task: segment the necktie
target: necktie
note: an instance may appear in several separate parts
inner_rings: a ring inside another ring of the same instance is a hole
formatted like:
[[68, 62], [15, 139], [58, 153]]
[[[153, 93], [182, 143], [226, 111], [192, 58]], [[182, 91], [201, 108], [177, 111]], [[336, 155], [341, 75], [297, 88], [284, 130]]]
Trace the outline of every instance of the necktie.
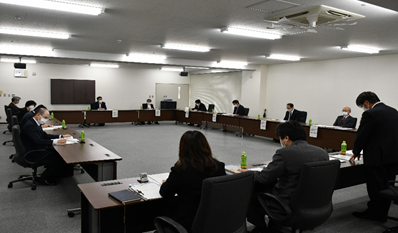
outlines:
[[289, 113], [288, 121], [290, 121], [290, 120], [292, 113], [290, 110]]
[[237, 114], [238, 108], [237, 106], [236, 109], [235, 114]]
[[343, 122], [346, 118], [344, 116], [340, 123], [341, 126]]

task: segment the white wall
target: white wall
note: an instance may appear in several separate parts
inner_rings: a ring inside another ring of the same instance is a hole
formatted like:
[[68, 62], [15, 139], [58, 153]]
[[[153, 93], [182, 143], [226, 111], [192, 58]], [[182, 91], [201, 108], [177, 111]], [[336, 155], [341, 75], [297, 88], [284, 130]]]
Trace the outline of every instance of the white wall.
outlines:
[[262, 118], [265, 106], [265, 92], [267, 72], [267, 68], [266, 64], [261, 66], [257, 66], [255, 71], [242, 71], [242, 96], [240, 102], [245, 108], [249, 108], [249, 116], [257, 117], [259, 113]]
[[[157, 83], [167, 83], [190, 84], [190, 77], [180, 77], [178, 72], [168, 72], [152, 69], [137, 69], [121, 68], [117, 69], [101, 68], [94, 68], [86, 66], [76, 65], [36, 64], [26, 64], [29, 74], [28, 78], [14, 78], [14, 68], [12, 63], [0, 63], [0, 91], [6, 94], [6, 97], [0, 97], [0, 106], [8, 105], [12, 99], [8, 95], [14, 94], [22, 98], [18, 106], [23, 107], [26, 101], [30, 99], [34, 100], [39, 104], [43, 104], [50, 109], [58, 110], [67, 109], [87, 109], [88, 105], [51, 105], [50, 92], [50, 79], [75, 79], [96, 80], [96, 96], [101, 95], [106, 103], [108, 108], [113, 109], [138, 109], [141, 105], [150, 95], [154, 95], [154, 99], [156, 98], [155, 87]], [[5, 122], [5, 114], [3, 110], [0, 110], [1, 122]], [[31, 75], [35, 72], [36, 76]]]
[[384, 56], [375, 56], [359, 58], [333, 60], [314, 62], [304, 62], [269, 66], [268, 68], [266, 89], [261, 91], [266, 93], [266, 99], [267, 117], [280, 119], [283, 118], [286, 110], [286, 103], [292, 102], [298, 110], [306, 110], [308, 114], [307, 121], [311, 118], [313, 123], [324, 124], [332, 124], [337, 116], [341, 114], [341, 111], [344, 106], [348, 106], [352, 108], [352, 115], [358, 118], [358, 123], [363, 111], [356, 106], [355, 101], [358, 95], [364, 91], [372, 91], [376, 93], [382, 101], [391, 106], [397, 108], [398, 93], [397, 89], [398, 85], [398, 55], [386, 55]]

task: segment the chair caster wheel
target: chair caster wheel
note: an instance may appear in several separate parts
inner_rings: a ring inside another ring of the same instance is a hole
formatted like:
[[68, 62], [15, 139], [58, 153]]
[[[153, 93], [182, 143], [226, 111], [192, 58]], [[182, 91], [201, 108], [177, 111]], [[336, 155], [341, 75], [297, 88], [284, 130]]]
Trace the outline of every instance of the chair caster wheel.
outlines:
[[74, 213], [70, 212], [68, 214], [69, 217], [74, 217], [76, 215]]
[[8, 188], [12, 188], [13, 186], [12, 182], [11, 184], [10, 182], [8, 185]]
[[31, 190], [36, 190], [36, 185], [32, 185]]
[[85, 171], [83, 170], [81, 170], [81, 174], [85, 173]]

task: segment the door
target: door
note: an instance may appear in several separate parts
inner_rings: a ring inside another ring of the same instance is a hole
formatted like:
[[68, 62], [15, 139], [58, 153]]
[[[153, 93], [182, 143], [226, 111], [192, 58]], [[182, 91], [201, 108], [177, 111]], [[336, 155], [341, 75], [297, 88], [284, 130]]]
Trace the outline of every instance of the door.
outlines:
[[156, 107], [160, 109], [160, 101], [162, 101], [165, 99], [172, 99], [172, 100], [177, 102], [177, 109], [184, 109], [184, 108], [189, 106], [189, 84], [171, 84], [157, 83], [156, 86]]

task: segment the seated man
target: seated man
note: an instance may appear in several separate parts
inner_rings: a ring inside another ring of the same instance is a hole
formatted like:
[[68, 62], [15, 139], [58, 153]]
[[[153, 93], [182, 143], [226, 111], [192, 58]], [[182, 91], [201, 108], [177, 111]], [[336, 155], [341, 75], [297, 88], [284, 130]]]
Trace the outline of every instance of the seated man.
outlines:
[[25, 108], [22, 108], [18, 114], [17, 113], [18, 121], [19, 122], [21, 122], [22, 119], [25, 114], [31, 111], [33, 111], [36, 106], [36, 102], [32, 100], [28, 100], [25, 104]]
[[242, 104], [241, 106], [238, 100], [233, 100], [232, 103], [234, 106], [233, 114], [239, 115], [241, 116], [245, 116], [245, 112], [244, 107]]
[[207, 109], [203, 103], [201, 103], [200, 99], [197, 99], [195, 102], [195, 107], [191, 110], [194, 111], [207, 111]]
[[[66, 143], [66, 139], [62, 138], [61, 139], [62, 135], [50, 135], [43, 131], [40, 125], [45, 123], [50, 117], [49, 111], [45, 108], [41, 108], [36, 111], [34, 116], [27, 121], [23, 126], [21, 130], [21, 139], [24, 146], [27, 152], [34, 150], [39, 150], [44, 149], [48, 152], [37, 152], [29, 154], [26, 158], [26, 160], [33, 162], [40, 160], [45, 163], [47, 169], [43, 172], [38, 180], [41, 183], [47, 185], [56, 185], [57, 179], [63, 176], [68, 173], [69, 168], [66, 164], [62, 158], [51, 146], [54, 145], [61, 144], [61, 145]], [[63, 137], [71, 136], [67, 134]]]
[[336, 121], [334, 122], [333, 126], [338, 126], [346, 128], [355, 128], [356, 126], [357, 119], [353, 117], [350, 116], [351, 110], [352, 109], [348, 107], [344, 107], [342, 111], [343, 115], [337, 117]]
[[[146, 110], [155, 110], [153, 103], [152, 105], [152, 101], [151, 99], [147, 99], [147, 103], [145, 104], [143, 104], [143, 109]], [[153, 123], [150, 121], [147, 122], [148, 126], [149, 125]], [[153, 122], [156, 124], [159, 124], [158, 121]], [[140, 122], [140, 124], [145, 124], [145, 122]]]
[[300, 111], [295, 109], [293, 103], [288, 103], [286, 107], [287, 109], [284, 119], [284, 120], [288, 121], [292, 120], [299, 121], [300, 115]]
[[269, 192], [277, 196], [288, 203], [298, 183], [301, 168], [304, 163], [330, 160], [327, 152], [321, 148], [311, 145], [306, 142], [306, 134], [302, 125], [294, 120], [277, 125], [276, 134], [279, 137], [282, 148], [277, 150], [271, 162], [260, 172], [255, 172], [254, 194], [249, 209], [247, 218], [249, 222], [256, 226], [253, 232], [266, 232], [267, 228], [265, 221], [264, 222], [265, 211], [257, 199], [257, 194], [259, 191], [264, 192]]
[[[48, 109], [43, 105], [38, 105], [37, 107], [32, 110], [34, 111], [30, 111], [25, 114], [22, 118], [21, 121], [19, 121], [20, 128], [22, 129], [22, 128], [26, 122], [32, 118], [33, 118], [37, 111], [41, 108]], [[53, 127], [52, 125], [48, 124], [41, 124], [41, 127], [44, 128], [49, 127]]]
[[98, 96], [97, 98], [97, 102], [92, 103], [91, 106], [91, 110], [106, 110], [107, 108], [105, 102], [104, 103], [101, 96]]
[[12, 101], [8, 106], [11, 110], [12, 111], [12, 115], [17, 115], [20, 111], [21, 109], [15, 105], [19, 104], [19, 102], [21, 98], [17, 96], [13, 96], [15, 97], [12, 97], [11, 101]]

